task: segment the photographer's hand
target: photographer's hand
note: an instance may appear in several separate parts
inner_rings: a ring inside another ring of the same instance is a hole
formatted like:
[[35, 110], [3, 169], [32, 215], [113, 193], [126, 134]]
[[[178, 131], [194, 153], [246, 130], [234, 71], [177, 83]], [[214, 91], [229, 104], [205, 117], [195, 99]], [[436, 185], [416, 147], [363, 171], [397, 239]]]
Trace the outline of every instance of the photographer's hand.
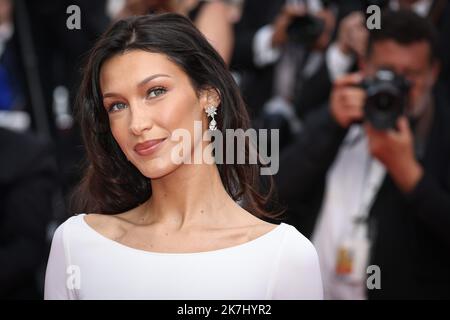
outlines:
[[348, 128], [352, 123], [359, 122], [364, 118], [363, 109], [366, 97], [366, 92], [358, 86], [361, 82], [363, 78], [360, 73], [355, 73], [347, 75], [340, 78], [335, 81], [331, 95], [330, 102], [331, 114], [339, 125], [344, 128]]
[[370, 123], [366, 122], [364, 126], [368, 137], [370, 154], [383, 163], [396, 184], [404, 193], [408, 193], [412, 191], [423, 176], [423, 168], [416, 159], [414, 154], [413, 137], [407, 118], [403, 116], [398, 119], [397, 126], [397, 130], [380, 131], [375, 129]]
[[336, 18], [333, 11], [327, 8], [319, 11], [316, 15], [316, 17], [322, 20], [325, 24], [324, 30], [320, 36], [316, 41], [313, 47], [313, 49], [320, 51], [325, 51], [329, 45], [336, 23]]
[[275, 20], [273, 24], [274, 32], [272, 39], [272, 47], [278, 47], [282, 46], [286, 43], [288, 39], [287, 30], [290, 24], [294, 19], [294, 18], [302, 16], [306, 14], [306, 7], [299, 5], [286, 4], [283, 8]]

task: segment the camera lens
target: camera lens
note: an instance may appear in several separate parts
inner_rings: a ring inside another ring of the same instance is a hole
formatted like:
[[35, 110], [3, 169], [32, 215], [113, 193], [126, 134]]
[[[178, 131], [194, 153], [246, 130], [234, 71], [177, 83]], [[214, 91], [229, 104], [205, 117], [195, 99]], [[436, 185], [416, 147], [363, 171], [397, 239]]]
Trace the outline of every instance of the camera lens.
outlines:
[[385, 92], [380, 92], [377, 96], [375, 105], [379, 111], [388, 111], [392, 110], [395, 104], [396, 97], [389, 93]]
[[394, 128], [398, 117], [403, 113], [406, 102], [409, 89], [409, 86], [404, 78], [389, 69], [381, 69], [376, 72], [374, 76], [366, 79], [362, 82], [362, 87], [366, 89], [367, 97], [365, 107], [365, 117], [376, 129], [385, 129]]

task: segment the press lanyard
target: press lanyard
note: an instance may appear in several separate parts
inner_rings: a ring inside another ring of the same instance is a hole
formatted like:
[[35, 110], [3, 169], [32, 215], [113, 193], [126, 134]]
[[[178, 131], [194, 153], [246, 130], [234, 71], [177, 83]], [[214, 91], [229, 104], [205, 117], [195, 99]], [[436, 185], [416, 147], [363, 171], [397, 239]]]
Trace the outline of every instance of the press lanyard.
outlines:
[[386, 174], [386, 170], [382, 164], [377, 160], [369, 156], [364, 186], [360, 204], [357, 215], [354, 217], [351, 232], [346, 237], [342, 239], [338, 247], [335, 271], [337, 276], [348, 282], [357, 284], [364, 280], [366, 276], [366, 269], [368, 264], [371, 245], [368, 235], [368, 218], [369, 214]]
[[[353, 221], [353, 228], [355, 233], [359, 230], [358, 226], [363, 226], [367, 227], [369, 214], [372, 207], [376, 199], [376, 196], [384, 180], [386, 174], [386, 170], [384, 166], [377, 160], [369, 156], [368, 161], [366, 180], [363, 191], [362, 198], [358, 212]], [[364, 234], [360, 236], [368, 236]]]

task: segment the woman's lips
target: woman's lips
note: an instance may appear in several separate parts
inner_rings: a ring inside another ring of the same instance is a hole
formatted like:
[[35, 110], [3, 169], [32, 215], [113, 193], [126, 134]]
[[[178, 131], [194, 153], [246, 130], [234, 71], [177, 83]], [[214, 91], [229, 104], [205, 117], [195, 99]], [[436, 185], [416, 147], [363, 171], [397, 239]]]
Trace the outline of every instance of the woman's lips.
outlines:
[[134, 148], [135, 152], [140, 155], [143, 156], [147, 156], [153, 153], [156, 149], [166, 138], [161, 138], [163, 139], [155, 139], [149, 140], [145, 142], [137, 144]]

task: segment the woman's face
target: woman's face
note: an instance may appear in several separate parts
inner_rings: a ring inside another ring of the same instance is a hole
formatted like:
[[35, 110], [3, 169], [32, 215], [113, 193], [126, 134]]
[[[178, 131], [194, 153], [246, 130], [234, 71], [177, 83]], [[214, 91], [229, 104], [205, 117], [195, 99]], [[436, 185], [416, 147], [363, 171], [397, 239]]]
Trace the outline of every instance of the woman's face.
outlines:
[[163, 54], [153, 53], [140, 50], [133, 50], [113, 57], [106, 61], [101, 68], [100, 77], [100, 84], [103, 97], [103, 105], [108, 114], [112, 133], [116, 141], [128, 159], [144, 176], [154, 179], [162, 177], [176, 170], [179, 165], [174, 162], [172, 156], [172, 150], [179, 142], [171, 141], [171, 136], [176, 129], [184, 129], [190, 132], [191, 153], [195, 146], [202, 143], [201, 137], [194, 140], [194, 121], [203, 121], [202, 130], [206, 129], [206, 116], [204, 111], [210, 101], [208, 94], [201, 93], [197, 95], [186, 73]]

